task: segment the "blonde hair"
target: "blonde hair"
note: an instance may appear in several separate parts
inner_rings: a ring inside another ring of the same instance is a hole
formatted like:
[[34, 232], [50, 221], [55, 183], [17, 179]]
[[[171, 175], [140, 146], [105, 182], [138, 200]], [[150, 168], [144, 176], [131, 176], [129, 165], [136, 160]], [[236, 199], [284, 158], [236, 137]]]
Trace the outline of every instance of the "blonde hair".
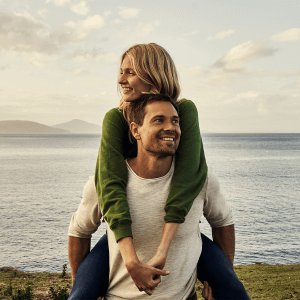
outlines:
[[150, 93], [155, 94], [164, 94], [168, 96], [176, 102], [178, 98], [180, 93], [180, 86], [176, 69], [175, 65], [171, 57], [167, 51], [162, 47], [154, 43], [147, 44], [138, 44], [131, 47], [125, 52], [123, 54], [121, 58], [121, 64], [127, 55], [131, 61], [134, 70], [138, 77], [145, 83], [151, 85]]

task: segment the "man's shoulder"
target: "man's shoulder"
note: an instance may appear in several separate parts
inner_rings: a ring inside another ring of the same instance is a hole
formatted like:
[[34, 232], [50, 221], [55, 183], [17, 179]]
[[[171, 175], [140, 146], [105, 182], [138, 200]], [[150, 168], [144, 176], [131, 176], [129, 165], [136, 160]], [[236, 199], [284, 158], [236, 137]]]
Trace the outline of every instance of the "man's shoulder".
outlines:
[[83, 202], [85, 203], [89, 203], [94, 204], [92, 203], [98, 202], [98, 198], [95, 185], [95, 177], [90, 175], [83, 189], [82, 198]]
[[204, 195], [206, 196], [210, 195], [210, 196], [216, 191], [220, 189], [220, 186], [218, 178], [215, 173], [211, 167], [209, 167], [207, 171], [207, 176], [205, 182], [201, 191], [200, 190], [200, 195]]

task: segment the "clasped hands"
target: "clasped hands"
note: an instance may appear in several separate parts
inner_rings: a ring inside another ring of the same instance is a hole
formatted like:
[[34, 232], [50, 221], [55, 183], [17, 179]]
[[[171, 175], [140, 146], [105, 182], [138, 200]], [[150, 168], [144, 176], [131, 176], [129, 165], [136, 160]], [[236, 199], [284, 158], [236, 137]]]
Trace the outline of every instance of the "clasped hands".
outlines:
[[[161, 282], [161, 276], [166, 276], [170, 274], [170, 272], [163, 269], [165, 265], [166, 260], [166, 256], [159, 253], [156, 253], [146, 264], [141, 262], [136, 262], [127, 267], [127, 269], [134, 282], [140, 291], [144, 291], [146, 293], [150, 296], [152, 295], [154, 290]], [[214, 300], [213, 293], [212, 295], [212, 290], [208, 283], [205, 281], [202, 291], [202, 295], [205, 300]]]
[[130, 263], [126, 264], [126, 267], [129, 273], [135, 284], [140, 291], [143, 291], [149, 295], [153, 295], [152, 294], [154, 290], [161, 282], [161, 276], [165, 276], [169, 275], [169, 271], [163, 269], [165, 265], [166, 260], [166, 256], [159, 253], [156, 253], [146, 264], [138, 260]]

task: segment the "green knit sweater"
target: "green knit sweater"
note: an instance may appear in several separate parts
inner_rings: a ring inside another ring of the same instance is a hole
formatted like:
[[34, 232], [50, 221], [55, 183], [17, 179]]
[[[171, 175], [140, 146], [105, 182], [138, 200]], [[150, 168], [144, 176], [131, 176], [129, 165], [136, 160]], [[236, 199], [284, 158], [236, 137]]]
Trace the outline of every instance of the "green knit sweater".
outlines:
[[[98, 156], [95, 175], [95, 183], [101, 210], [104, 218], [114, 233], [117, 241], [123, 237], [132, 236], [130, 211], [126, 197], [126, 188], [128, 176], [128, 172], [124, 159], [136, 156], [137, 152], [137, 147], [136, 143], [131, 143], [129, 137], [129, 128], [122, 113], [119, 109], [115, 108], [107, 112], [103, 121], [101, 143]], [[202, 141], [199, 128], [198, 115], [197, 109], [193, 102], [189, 100], [183, 99], [178, 102], [181, 132], [181, 137], [179, 146], [176, 153], [176, 160], [175, 169], [171, 184], [170, 191], [165, 208], [165, 222], [183, 223], [192, 205], [193, 201], [203, 187], [207, 174], [207, 168]]]

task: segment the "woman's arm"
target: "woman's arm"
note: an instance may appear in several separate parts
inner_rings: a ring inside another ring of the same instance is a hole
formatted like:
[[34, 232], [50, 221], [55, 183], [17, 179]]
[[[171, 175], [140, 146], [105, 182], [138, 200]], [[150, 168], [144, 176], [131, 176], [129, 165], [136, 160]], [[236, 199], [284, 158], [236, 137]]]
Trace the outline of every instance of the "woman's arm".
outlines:
[[165, 208], [165, 222], [178, 223], [183, 223], [195, 199], [201, 190], [205, 182], [207, 175], [207, 168], [202, 141], [200, 133], [197, 108], [192, 101], [184, 99], [179, 102], [179, 110], [181, 133], [180, 143], [176, 153], [175, 167], [174, 174], [172, 179], [170, 191]]
[[106, 221], [114, 233], [117, 241], [124, 237], [132, 236], [131, 225], [131, 219], [126, 194], [126, 188], [128, 177], [128, 172], [125, 161], [125, 158], [134, 154], [129, 152], [136, 152], [136, 145], [130, 144], [128, 136], [128, 126], [120, 110], [115, 108], [109, 111], [105, 116], [103, 121], [101, 143], [98, 156], [95, 175], [95, 183], [101, 210]]
[[202, 141], [199, 128], [198, 115], [197, 109], [193, 102], [189, 100], [184, 99], [179, 102], [179, 110], [181, 133], [181, 137], [179, 146], [176, 152], [175, 168], [171, 184], [170, 191], [165, 208], [165, 224], [162, 231], [162, 235], [160, 244], [155, 254], [148, 263], [153, 266], [160, 268], [164, 267], [170, 245], [176, 233], [179, 223], [183, 223], [192, 205], [194, 200], [200, 192], [205, 182], [207, 175], [207, 168]]
[[148, 264], [156, 268], [163, 269], [165, 265], [169, 249], [169, 248], [178, 228], [179, 224], [175, 223], [165, 223], [163, 229], [160, 243], [154, 256], [148, 262]]

